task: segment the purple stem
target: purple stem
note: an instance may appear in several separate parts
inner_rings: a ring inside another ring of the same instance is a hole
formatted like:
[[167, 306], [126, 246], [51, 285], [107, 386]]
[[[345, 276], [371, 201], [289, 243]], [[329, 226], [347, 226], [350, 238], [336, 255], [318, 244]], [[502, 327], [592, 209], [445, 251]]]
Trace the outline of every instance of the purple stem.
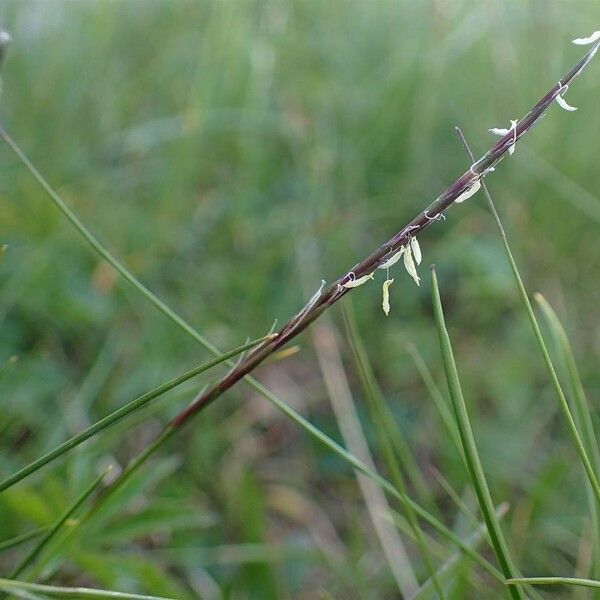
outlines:
[[371, 273], [391, 256], [397, 252], [414, 236], [418, 234], [437, 218], [466, 191], [488, 173], [490, 168], [500, 161], [512, 145], [524, 135], [544, 114], [546, 110], [567, 84], [580, 74], [598, 49], [600, 44], [596, 44], [585, 56], [565, 74], [516, 125], [517, 126], [495, 144], [433, 202], [389, 240], [365, 259], [357, 264], [322, 291], [316, 302], [312, 299], [281, 328], [273, 338], [266, 341], [255, 348], [227, 374], [212, 387], [201, 394], [183, 411], [171, 421], [170, 427], [177, 428], [183, 425], [193, 416], [216, 399], [259, 365], [269, 356], [300, 333], [326, 310], [351, 290], [343, 285]]

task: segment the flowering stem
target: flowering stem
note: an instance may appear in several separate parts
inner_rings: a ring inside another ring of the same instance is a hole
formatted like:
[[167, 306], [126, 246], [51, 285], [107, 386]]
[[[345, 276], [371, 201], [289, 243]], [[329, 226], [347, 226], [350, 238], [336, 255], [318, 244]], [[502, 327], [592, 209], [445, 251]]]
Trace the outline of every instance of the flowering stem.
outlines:
[[472, 188], [479, 185], [480, 181], [529, 130], [541, 117], [567, 84], [573, 80], [587, 65], [598, 49], [598, 43], [555, 84], [522, 119], [516, 122], [509, 132], [505, 135], [438, 197], [395, 235], [365, 259], [317, 294], [279, 330], [277, 336], [260, 344], [242, 361], [217, 383], [177, 416], [171, 423], [175, 429], [185, 424], [189, 419], [224, 393], [241, 379], [250, 373], [270, 355], [295, 337], [350, 290], [349, 284], [369, 275], [405, 246], [414, 237], [436, 220], [457, 200], [461, 201]]

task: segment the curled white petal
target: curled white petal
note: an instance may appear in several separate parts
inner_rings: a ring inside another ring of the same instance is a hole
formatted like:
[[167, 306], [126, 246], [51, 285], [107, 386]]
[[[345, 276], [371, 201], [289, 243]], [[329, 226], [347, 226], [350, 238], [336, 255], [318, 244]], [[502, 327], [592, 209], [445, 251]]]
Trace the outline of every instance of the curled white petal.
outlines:
[[380, 269], [387, 269], [395, 264], [401, 257], [405, 250], [404, 246], [402, 247], [401, 247], [399, 251], [394, 254], [387, 260], [378, 267]]
[[417, 272], [415, 264], [413, 260], [412, 253], [408, 245], [404, 254], [404, 265], [406, 269], [409, 274], [413, 279], [417, 285], [420, 285], [420, 279]]
[[365, 283], [370, 280], [374, 279], [374, 272], [369, 274], [361, 277], [357, 279], [352, 280], [344, 284], [343, 285], [344, 288], [354, 288], [364, 284]]
[[488, 130], [495, 135], [503, 136], [507, 135], [511, 132], [513, 132], [513, 141], [508, 150], [509, 155], [512, 155], [514, 152], [517, 139], [517, 133], [516, 129], [518, 120], [510, 120], [511, 126], [509, 129], [501, 128], [492, 128]]
[[490, 132], [494, 134], [499, 136], [503, 136], [507, 135], [510, 131], [510, 129], [500, 128], [490, 128], [489, 131]]
[[560, 107], [567, 111], [573, 112], [572, 111], [577, 111], [577, 107], [574, 107], [568, 104], [562, 95], [563, 94], [559, 94], [555, 98]]
[[461, 203], [463, 202], [475, 194], [481, 187], [481, 183], [479, 179], [473, 183], [473, 185], [466, 189], [455, 201], [457, 203]]
[[422, 255], [419, 243], [416, 237], [410, 237], [410, 247], [416, 263], [418, 265], [420, 264], [422, 259]]
[[392, 279], [386, 279], [383, 284], [383, 294], [382, 307], [385, 314], [389, 315], [390, 310], [389, 293], [389, 287], [394, 281], [393, 277]]
[[594, 32], [588, 37], [583, 38], [579, 38], [572, 40], [572, 44], [573, 43], [577, 45], [588, 45], [600, 40], [600, 30]]

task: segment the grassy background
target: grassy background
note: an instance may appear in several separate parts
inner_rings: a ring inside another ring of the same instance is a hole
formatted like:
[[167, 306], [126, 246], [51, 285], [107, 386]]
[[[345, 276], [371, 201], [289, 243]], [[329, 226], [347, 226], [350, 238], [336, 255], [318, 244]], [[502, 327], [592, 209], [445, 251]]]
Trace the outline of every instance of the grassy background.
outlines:
[[[282, 323], [323, 279], [332, 280], [394, 233], [462, 172], [468, 162], [451, 126], [461, 124], [479, 155], [492, 143], [487, 129], [522, 115], [583, 52], [567, 42], [599, 27], [600, 8], [593, 0], [510, 2], [411, 2], [2, 2], [3, 24], [15, 38], [3, 69], [1, 109], [3, 124], [84, 221], [147, 285], [223, 349], [265, 333], [276, 317]], [[206, 412], [137, 478], [95, 533], [46, 567], [55, 582], [80, 583], [187, 598], [315, 598], [394, 597], [395, 589], [350, 468], [314, 442], [242, 385]], [[9, 246], [0, 263], [0, 473], [7, 475], [131, 398], [205, 359], [207, 355], [96, 260], [7, 149], [0, 150], [0, 242]], [[518, 300], [499, 240], [480, 194], [452, 211], [420, 238], [425, 264], [436, 263], [448, 321], [482, 457], [496, 501], [510, 500], [511, 510], [503, 523], [521, 569], [530, 574], [573, 573], [585, 563], [588, 523], [582, 474]], [[489, 179], [528, 288], [544, 292], [567, 326], [592, 406], [598, 398], [600, 341], [597, 272], [600, 173], [597, 169], [600, 65], [594, 63], [567, 95], [579, 111], [571, 114], [554, 108]], [[381, 312], [379, 285], [365, 286], [352, 295], [361, 331], [379, 383], [448, 523], [454, 523], [455, 511], [429, 470], [434, 465], [462, 492], [468, 483], [464, 468], [407, 353], [406, 343], [415, 343], [441, 384], [441, 363], [425, 268], [420, 289], [398, 270], [389, 318]], [[105, 462], [125, 464], [198, 390], [196, 381], [0, 496], [1, 539], [52, 521]], [[258, 378], [334, 438], [340, 438], [309, 336], [302, 337], [300, 353], [259, 369]], [[375, 456], [380, 453], [357, 386], [352, 388]], [[298, 255], [316, 239], [319, 263], [299, 270]], [[357, 381], [341, 326], [339, 339], [351, 382]], [[415, 549], [408, 543], [419, 576], [426, 576]]]

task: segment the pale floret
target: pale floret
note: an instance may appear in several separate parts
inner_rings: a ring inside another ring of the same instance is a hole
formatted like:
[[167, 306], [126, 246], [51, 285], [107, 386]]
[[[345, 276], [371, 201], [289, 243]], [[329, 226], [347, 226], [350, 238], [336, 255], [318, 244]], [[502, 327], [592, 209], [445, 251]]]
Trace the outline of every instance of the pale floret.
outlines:
[[412, 251], [416, 265], [420, 265], [422, 259], [422, 255], [419, 243], [416, 237], [411, 237], [410, 242], [410, 247]]
[[481, 184], [480, 180], [476, 180], [473, 184], [462, 193], [455, 201], [457, 203], [461, 203], [463, 202], [472, 196], [481, 188]]
[[387, 260], [378, 267], [380, 269], [387, 269], [397, 263], [403, 254], [405, 250], [404, 246], [402, 246], [399, 251], [394, 254]]
[[394, 281], [393, 277], [392, 279], [386, 279], [383, 284], [383, 294], [382, 307], [385, 314], [389, 315], [390, 310], [389, 293], [389, 287]]
[[565, 86], [564, 91], [560, 94], [557, 95], [555, 99], [559, 106], [565, 110], [570, 112], [578, 110], [577, 109], [577, 107], [574, 107], [568, 104], [562, 95], [567, 91], [568, 87], [569, 86]]
[[362, 285], [368, 281], [374, 279], [374, 272], [369, 274], [361, 277], [357, 279], [352, 280], [344, 284], [343, 285], [344, 288], [354, 288], [358, 287]]
[[406, 247], [404, 254], [404, 265], [406, 269], [409, 274], [413, 279], [417, 285], [420, 285], [420, 279], [417, 272], [410, 247]]
[[579, 38], [572, 40], [572, 43], [578, 45], [586, 45], [591, 44], [600, 40], [600, 30], [594, 32], [588, 37], [583, 38]]

